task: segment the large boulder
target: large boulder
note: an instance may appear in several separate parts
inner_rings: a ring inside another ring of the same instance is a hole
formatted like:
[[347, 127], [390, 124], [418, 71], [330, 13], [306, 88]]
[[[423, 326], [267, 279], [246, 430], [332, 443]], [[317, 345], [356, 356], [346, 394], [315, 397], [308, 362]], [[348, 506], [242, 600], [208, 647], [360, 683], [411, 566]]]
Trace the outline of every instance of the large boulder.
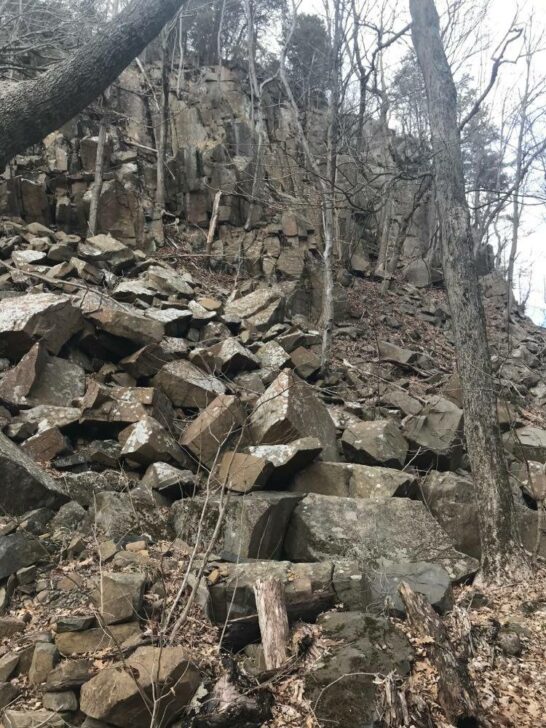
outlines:
[[25, 453], [4, 435], [0, 432], [0, 474], [1, 478], [0, 497], [0, 508], [4, 514], [19, 515], [36, 508], [57, 508], [68, 500], [60, 486]]
[[402, 467], [405, 462], [408, 450], [408, 443], [402, 435], [395, 423], [390, 420], [376, 420], [374, 421], [363, 421], [351, 425], [344, 431], [341, 442], [345, 456], [351, 462], [369, 465], [378, 465], [388, 467]]
[[266, 330], [274, 324], [282, 321], [284, 309], [284, 297], [281, 291], [275, 288], [260, 288], [226, 305], [224, 309], [224, 314], [227, 319], [238, 319], [243, 320], [258, 330]]
[[154, 380], [171, 400], [175, 406], [201, 409], [207, 407], [217, 396], [225, 393], [225, 386], [221, 381], [211, 374], [205, 372], [186, 360], [168, 362], [161, 369]]
[[382, 559], [397, 562], [425, 561], [439, 564], [446, 568], [452, 579], [460, 580], [475, 572], [478, 567], [478, 562], [455, 549], [450, 538], [422, 503], [404, 498], [366, 499], [333, 497], [311, 494], [305, 497], [294, 510], [285, 539], [284, 548], [286, 556], [292, 561], [318, 561], [336, 558], [355, 558], [375, 569]]
[[[279, 559], [282, 553], [284, 537], [293, 511], [300, 499], [299, 495], [283, 492], [263, 492], [257, 491], [243, 497], [231, 496], [226, 503], [214, 551], [231, 560], [242, 558], [267, 559]], [[222, 500], [220, 496], [198, 496], [191, 499], [184, 499], [176, 502], [171, 509], [176, 535], [189, 544], [195, 546], [200, 528], [199, 550], [204, 551], [212, 539], [222, 508]]]
[[123, 446], [120, 454], [129, 461], [148, 466], [155, 462], [173, 460], [181, 464], [185, 464], [184, 453], [174, 439], [157, 420], [146, 415], [138, 422], [131, 425], [119, 435]]
[[509, 432], [504, 435], [504, 441], [506, 449], [510, 452], [518, 459], [546, 463], [546, 430], [532, 426], [526, 426], [516, 430], [513, 432]]
[[240, 439], [244, 439], [243, 426], [245, 419], [244, 411], [238, 399], [233, 395], [220, 394], [208, 406], [185, 430], [180, 440], [180, 444], [202, 463], [209, 467], [213, 464], [219, 451], [234, 439], [241, 445]]
[[84, 260], [94, 263], [101, 264], [107, 264], [114, 272], [118, 272], [128, 267], [134, 262], [135, 258], [134, 252], [125, 245], [109, 235], [100, 234], [89, 238], [85, 241], [80, 242], [78, 246], [78, 256]]
[[335, 426], [326, 408], [310, 386], [304, 382], [291, 371], [283, 371], [257, 401], [250, 419], [250, 426], [253, 437], [256, 442], [263, 445], [284, 444], [300, 438], [309, 436], [317, 438], [323, 449], [323, 457], [332, 461], [338, 460], [338, 456]]
[[7, 357], [12, 361], [18, 361], [32, 346], [37, 341], [41, 341], [50, 353], [57, 355], [64, 344], [83, 327], [83, 320], [81, 312], [67, 296], [48, 293], [43, 293], [5, 298], [0, 303], [0, 356]]
[[128, 306], [117, 308], [103, 306], [89, 313], [86, 316], [96, 325], [98, 329], [120, 339], [124, 339], [140, 346], [160, 342], [165, 334], [165, 329], [161, 322], [145, 316], [136, 309], [132, 309]]
[[380, 708], [381, 689], [375, 676], [395, 673], [402, 678], [409, 674], [413, 656], [413, 652], [406, 636], [389, 620], [360, 612], [331, 612], [321, 616], [318, 621], [324, 636], [334, 641], [332, 647], [324, 657], [316, 663], [313, 670], [305, 676], [305, 696], [313, 706], [314, 713], [320, 725], [334, 725], [340, 728], [372, 728], [376, 723]]
[[11, 534], [0, 536], [0, 579], [4, 579], [14, 573], [23, 568], [34, 564], [40, 561], [48, 561], [50, 555], [46, 548], [39, 539], [32, 535], [28, 535], [23, 532], [17, 532]]
[[425, 407], [419, 415], [408, 417], [405, 423], [404, 434], [411, 444], [412, 460], [416, 467], [428, 470], [432, 468], [440, 470], [456, 470], [460, 465], [464, 449], [463, 411], [451, 401], [438, 396], [433, 398]]
[[154, 724], [161, 728], [171, 724], [173, 720], [181, 714], [192, 698], [201, 680], [199, 672], [191, 662], [185, 649], [181, 647], [150, 647], [141, 647], [122, 663], [104, 669], [82, 686], [80, 707], [83, 713], [92, 718], [118, 727], [148, 728], [150, 721], [149, 701], [153, 701], [154, 711]]
[[290, 490], [301, 493], [315, 493], [330, 496], [339, 496], [357, 498], [384, 497], [409, 497], [415, 495], [417, 488], [416, 477], [408, 473], [391, 468], [375, 467], [357, 464], [346, 463], [316, 462], [297, 473], [292, 482]]

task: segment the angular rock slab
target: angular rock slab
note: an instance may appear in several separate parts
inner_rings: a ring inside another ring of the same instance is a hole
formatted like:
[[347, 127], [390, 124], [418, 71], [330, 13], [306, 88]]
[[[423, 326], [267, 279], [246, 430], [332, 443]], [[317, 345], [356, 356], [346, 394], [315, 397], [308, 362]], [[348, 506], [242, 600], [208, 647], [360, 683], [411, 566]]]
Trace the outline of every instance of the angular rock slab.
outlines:
[[28, 535], [20, 531], [8, 535], [0, 536], [0, 579], [3, 579], [23, 568], [41, 561], [47, 561], [49, 558], [49, 553], [45, 547], [36, 536]]
[[130, 460], [146, 466], [158, 461], [173, 460], [184, 465], [185, 460], [181, 449], [172, 436], [154, 418], [146, 416], [119, 434], [123, 445], [121, 455]]
[[250, 419], [251, 432], [256, 443], [263, 445], [285, 444], [297, 439], [309, 436], [317, 438], [323, 449], [323, 457], [333, 461], [338, 460], [338, 455], [335, 426], [325, 406], [310, 386], [290, 371], [283, 371], [257, 401]]
[[463, 412], [452, 401], [436, 396], [422, 411], [419, 415], [410, 417], [405, 421], [404, 435], [410, 442], [413, 455], [412, 460], [417, 467], [428, 469], [434, 468], [440, 470], [454, 470], [459, 468], [464, 447]]
[[30, 510], [43, 507], [48, 508], [57, 508], [68, 500], [59, 485], [25, 453], [0, 432], [0, 509], [4, 514], [21, 515]]
[[42, 341], [48, 351], [56, 356], [62, 347], [83, 325], [83, 318], [80, 310], [74, 305], [69, 297], [56, 294], [44, 293], [42, 294], [31, 294], [4, 299], [0, 303], [0, 356], [7, 357], [12, 361], [18, 361], [32, 346], [37, 341]]
[[394, 671], [402, 677], [408, 675], [413, 657], [413, 651], [405, 635], [386, 619], [378, 618], [359, 612], [331, 612], [320, 617], [318, 621], [326, 638], [330, 638], [336, 642], [330, 653], [318, 662], [314, 671], [305, 677], [305, 697], [310, 700], [320, 725], [330, 725], [342, 728], [372, 728], [376, 723], [380, 690], [375, 681], [375, 674], [386, 675]]
[[237, 318], [245, 321], [259, 330], [267, 330], [272, 324], [282, 322], [284, 306], [284, 297], [281, 291], [277, 289], [260, 288], [226, 305], [224, 309], [224, 314], [227, 319]]
[[341, 442], [345, 456], [350, 462], [368, 465], [378, 465], [388, 467], [402, 467], [407, 457], [408, 445], [395, 423], [389, 420], [376, 420], [374, 421], [365, 421], [351, 425], [344, 431]]
[[315, 437], [304, 437], [285, 445], [262, 445], [249, 447], [248, 451], [252, 456], [261, 458], [271, 465], [271, 474], [268, 479], [268, 486], [273, 487], [281, 487], [286, 488], [292, 476], [307, 466], [320, 455], [322, 448], [320, 441]]
[[348, 463], [317, 462], [310, 465], [296, 475], [290, 486], [291, 491], [302, 493], [314, 493], [330, 496], [337, 496], [357, 498], [398, 497], [413, 497], [417, 491], [417, 480], [415, 476], [395, 469]]
[[[229, 497], [214, 551], [231, 560], [239, 558], [278, 559], [282, 553], [285, 534], [293, 511], [300, 499], [299, 495], [281, 492], [254, 492], [243, 497], [237, 496]], [[184, 499], [175, 503], [171, 509], [175, 531], [177, 536], [192, 546], [195, 544], [200, 519], [205, 507], [200, 544], [200, 550], [204, 551], [213, 536], [221, 506], [220, 496], [207, 499], [201, 495], [191, 499]], [[312, 561], [317, 559], [301, 559]]]
[[202, 409], [208, 406], [217, 396], [225, 393], [226, 389], [223, 383], [213, 375], [205, 372], [184, 359], [167, 363], [162, 367], [154, 380], [171, 400], [175, 406]]
[[107, 573], [102, 575], [96, 591], [93, 596], [93, 600], [98, 609], [105, 624], [110, 625], [128, 621], [137, 618], [141, 615], [142, 604], [146, 578], [143, 574], [133, 573]]
[[241, 441], [242, 429], [245, 418], [244, 412], [238, 399], [234, 396], [221, 394], [212, 401], [208, 406], [185, 430], [180, 440], [180, 444], [202, 463], [210, 467], [215, 462], [218, 453], [234, 437], [240, 446]]
[[517, 458], [521, 460], [528, 460], [542, 463], [546, 463], [546, 430], [531, 426], [528, 426], [517, 429], [514, 433], [509, 432], [504, 435], [505, 448]]
[[181, 647], [140, 647], [123, 663], [104, 669], [82, 686], [80, 709], [89, 717], [109, 723], [120, 728], [149, 728], [151, 717], [147, 701], [156, 700], [154, 724], [161, 728], [170, 725], [173, 720], [180, 715], [191, 700], [201, 680], [199, 672], [190, 661], [186, 650]]
[[347, 558], [356, 559], [374, 569], [382, 558], [394, 562], [426, 561], [439, 564], [446, 569], [453, 580], [461, 580], [476, 572], [479, 565], [476, 560], [456, 550], [448, 535], [431, 515], [422, 503], [404, 498], [364, 499], [333, 497], [311, 494], [306, 496], [294, 510], [285, 539], [284, 547], [286, 555], [291, 561], [317, 561]]
[[260, 489], [265, 488], [273, 471], [273, 467], [270, 462], [261, 457], [246, 453], [228, 451], [223, 456], [215, 474], [218, 483], [230, 490], [243, 494]]
[[453, 596], [450, 577], [446, 570], [441, 565], [424, 562], [403, 562], [395, 563], [384, 561], [378, 565], [377, 570], [369, 577], [373, 603], [371, 609], [376, 608], [379, 613], [389, 612], [399, 616], [405, 615], [405, 608], [399, 593], [400, 583], [406, 583], [415, 591], [423, 595], [435, 610], [443, 614], [453, 606]]

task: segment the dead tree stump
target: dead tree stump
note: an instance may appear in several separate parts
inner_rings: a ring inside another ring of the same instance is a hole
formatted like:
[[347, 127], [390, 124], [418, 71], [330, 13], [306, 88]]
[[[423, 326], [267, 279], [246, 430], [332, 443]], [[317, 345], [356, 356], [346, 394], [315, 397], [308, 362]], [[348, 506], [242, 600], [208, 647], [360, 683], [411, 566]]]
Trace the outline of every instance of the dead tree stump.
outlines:
[[257, 581], [254, 587], [255, 598], [264, 654], [265, 665], [267, 670], [279, 669], [287, 660], [287, 648], [289, 637], [289, 625], [284, 596], [284, 589], [282, 584], [279, 580], [271, 578]]

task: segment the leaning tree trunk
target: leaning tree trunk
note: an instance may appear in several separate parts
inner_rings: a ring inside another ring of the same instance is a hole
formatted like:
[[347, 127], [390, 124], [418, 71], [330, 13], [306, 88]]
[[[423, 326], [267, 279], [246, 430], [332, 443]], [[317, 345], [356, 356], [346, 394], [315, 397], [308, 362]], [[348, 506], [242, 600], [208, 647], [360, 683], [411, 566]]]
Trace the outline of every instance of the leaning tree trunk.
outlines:
[[4, 169], [10, 159], [67, 122], [99, 96], [158, 34], [167, 21], [185, 4], [186, 0], [133, 0], [113, 20], [105, 25], [102, 31], [88, 43], [77, 50], [68, 58], [34, 80], [22, 81], [12, 88], [0, 93], [0, 171]]
[[96, 151], [95, 173], [90, 206], [88, 226], [88, 235], [91, 237], [96, 235], [97, 231], [98, 216], [100, 200], [103, 184], [105, 160], [105, 150], [107, 138], [107, 125], [104, 110], [103, 115], [100, 121], [98, 140]]
[[518, 537], [514, 508], [496, 414], [496, 395], [486, 334], [485, 318], [474, 259], [469, 209], [466, 199], [459, 130], [457, 120], [457, 94], [440, 35], [439, 18], [433, 0], [410, 0], [413, 42], [425, 81], [431, 129], [436, 201], [440, 223], [443, 269], [453, 323], [459, 373], [462, 387], [465, 421], [465, 435], [473, 475], [482, 547], [481, 578], [484, 583], [504, 583], [527, 574], [528, 563]]

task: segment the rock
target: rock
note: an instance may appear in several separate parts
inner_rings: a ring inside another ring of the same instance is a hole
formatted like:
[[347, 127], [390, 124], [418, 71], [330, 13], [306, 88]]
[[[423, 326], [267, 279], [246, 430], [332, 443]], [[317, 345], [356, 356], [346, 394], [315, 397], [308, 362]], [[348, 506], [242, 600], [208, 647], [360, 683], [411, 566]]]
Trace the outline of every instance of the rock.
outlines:
[[290, 363], [290, 357], [285, 350], [277, 341], [271, 340], [262, 345], [257, 352], [257, 356], [261, 363], [262, 370], [260, 373], [264, 382], [271, 383], [277, 377], [279, 372]]
[[141, 481], [141, 485], [157, 491], [162, 495], [170, 499], [175, 500], [187, 496], [194, 496], [198, 487], [198, 482], [196, 477], [190, 470], [181, 470], [166, 463], [162, 462], [155, 462], [150, 465], [147, 470]]
[[48, 674], [46, 682], [46, 690], [51, 692], [72, 690], [78, 688], [90, 679], [96, 670], [93, 665], [92, 660], [88, 659], [75, 659], [63, 661]]
[[506, 449], [514, 455], [517, 459], [546, 463], [546, 431], [537, 427], [531, 426], [526, 426], [505, 434], [503, 438]]
[[290, 487], [292, 491], [302, 493], [314, 493], [331, 496], [339, 496], [357, 498], [386, 497], [414, 497], [417, 492], [417, 486], [416, 477], [408, 473], [389, 468], [343, 463], [316, 462], [299, 472], [295, 477]]
[[[148, 728], [150, 721], [149, 710], [145, 701], [154, 699], [155, 720], [158, 726], [166, 726], [179, 716], [192, 698], [201, 680], [200, 674], [190, 661], [186, 650], [181, 647], [141, 647], [122, 664], [104, 669], [82, 687], [80, 707], [83, 713], [97, 720], [103, 720], [121, 728], [131, 725], [135, 728]], [[134, 674], [138, 675], [138, 681], [134, 679]]]
[[456, 470], [460, 465], [463, 452], [464, 435], [463, 428], [463, 411], [450, 401], [441, 397], [434, 397], [424, 408], [420, 415], [410, 417], [405, 421], [404, 434], [410, 443], [412, 455], [412, 462], [418, 467], [428, 470], [432, 468], [440, 470]]
[[6, 710], [3, 717], [4, 728], [66, 728], [66, 722], [63, 716], [53, 712], [43, 709], [36, 710]]
[[[144, 533], [150, 534], [153, 538], [164, 539], [171, 539], [172, 535], [164, 514], [148, 490], [136, 488], [129, 493], [118, 493], [106, 492], [98, 493], [95, 497], [95, 523], [98, 530], [102, 535], [116, 541], [131, 535], [140, 536]], [[168, 501], [165, 505], [169, 505]]]
[[0, 682], [4, 683], [9, 680], [17, 667], [19, 663], [20, 656], [16, 653], [8, 653], [0, 657]]
[[273, 289], [261, 288], [225, 305], [224, 312], [224, 316], [228, 319], [237, 318], [245, 321], [256, 329], [260, 331], [269, 329], [274, 324], [282, 321], [284, 309], [284, 297], [280, 289]]
[[85, 471], [78, 473], [65, 473], [60, 480], [56, 481], [66, 496], [75, 501], [86, 508], [92, 507], [98, 494], [108, 491], [120, 491], [126, 489], [129, 484], [129, 480], [122, 474], [118, 472], [110, 471], [99, 473], [92, 471]]
[[71, 691], [65, 691], [63, 692], [45, 693], [42, 698], [42, 704], [45, 709], [52, 711], [55, 713], [64, 712], [75, 712], [78, 708], [78, 700], [75, 692]]
[[76, 502], [72, 501], [61, 507], [51, 520], [49, 526], [52, 532], [61, 531], [75, 532], [82, 529], [82, 522], [86, 519], [87, 513], [83, 507]]
[[10, 683], [4, 682], [0, 682], [0, 711], [7, 707], [18, 697], [19, 693], [19, 688], [15, 685]]
[[221, 394], [212, 401], [208, 406], [185, 430], [180, 440], [180, 444], [202, 463], [209, 467], [213, 465], [219, 451], [235, 439], [239, 445], [244, 444], [243, 429], [245, 416], [239, 401], [235, 396]]
[[145, 284], [167, 296], [193, 296], [193, 287], [190, 274], [185, 273], [181, 273], [165, 267], [155, 265], [148, 268], [142, 279]]
[[250, 454], [227, 451], [223, 456], [216, 472], [216, 479], [222, 486], [239, 493], [248, 493], [253, 490], [261, 489], [265, 487], [273, 470], [272, 464], [263, 458]]
[[23, 568], [41, 561], [45, 561], [49, 560], [49, 553], [45, 547], [39, 540], [32, 536], [26, 535], [24, 532], [21, 531], [0, 537], [0, 579], [3, 579]]
[[181, 360], [167, 363], [161, 369], [154, 380], [171, 400], [175, 406], [202, 409], [208, 406], [217, 396], [225, 393], [225, 386], [221, 381], [212, 375], [202, 371], [188, 361]]
[[9, 638], [19, 633], [24, 632], [26, 625], [24, 621], [15, 618], [15, 617], [6, 616], [4, 617], [0, 617], [0, 639], [4, 639]]
[[93, 599], [105, 624], [110, 625], [128, 621], [141, 616], [142, 605], [146, 578], [143, 574], [133, 573], [103, 573]]
[[[120, 365], [132, 376], [137, 380], [146, 377], [153, 377], [161, 368], [166, 363], [180, 358], [187, 353], [187, 345], [185, 341], [170, 338], [166, 338], [159, 344], [152, 344], [142, 348], [120, 361]], [[178, 351], [169, 350], [168, 341], [177, 343]]]
[[242, 371], [247, 371], [259, 368], [260, 364], [260, 360], [240, 343], [236, 338], [229, 338], [210, 348], [213, 359], [215, 371], [220, 371], [228, 375], [232, 375]]
[[321, 365], [319, 356], [311, 350], [304, 347], [298, 347], [291, 353], [290, 358], [294, 367], [295, 372], [303, 379], [310, 379], [316, 375], [319, 372]]
[[457, 551], [453, 546], [448, 535], [434, 519], [422, 503], [404, 498], [362, 499], [335, 497], [310, 494], [306, 496], [294, 510], [285, 539], [284, 548], [287, 557], [293, 561], [316, 561], [345, 558], [358, 559], [373, 568], [377, 568], [378, 560], [384, 559], [396, 563], [407, 561], [425, 561], [442, 565], [453, 580], [462, 580], [478, 569], [478, 561]]
[[439, 612], [443, 613], [451, 608], [453, 604], [453, 597], [450, 577], [446, 570], [438, 564], [423, 562], [402, 562], [394, 563], [383, 560], [370, 577], [372, 597], [375, 607], [382, 613], [385, 609], [399, 616], [405, 615], [405, 608], [399, 593], [399, 587], [401, 583], [406, 583], [415, 591], [424, 595], [429, 603]]
[[515, 632], [505, 629], [497, 635], [497, 643], [500, 649], [507, 655], [517, 657], [523, 652], [523, 645], [520, 636]]
[[171, 308], [161, 309], [151, 308], [146, 311], [146, 316], [160, 322], [164, 327], [165, 335], [175, 337], [182, 337], [187, 334], [192, 318], [192, 313], [188, 310]]
[[70, 361], [56, 357], [47, 356], [41, 369], [36, 378], [28, 395], [29, 402], [41, 405], [49, 405], [62, 407], [71, 406], [76, 399], [81, 398], [85, 394], [86, 376], [85, 371], [78, 365]]
[[18, 361], [33, 345], [37, 341], [41, 341], [50, 353], [57, 355], [64, 344], [83, 327], [82, 314], [69, 297], [57, 294], [43, 293], [41, 294], [31, 294], [4, 299], [0, 303], [0, 356], [6, 356], [12, 361]]
[[341, 442], [344, 453], [347, 459], [352, 462], [368, 465], [380, 465], [390, 467], [403, 466], [407, 458], [408, 445], [398, 428], [391, 420], [375, 420], [351, 425], [344, 431]]
[[268, 482], [270, 487], [279, 487], [285, 489], [290, 479], [298, 472], [310, 464], [322, 451], [321, 442], [315, 437], [304, 437], [285, 445], [264, 445], [248, 447], [248, 452], [253, 456], [262, 459], [271, 466]]
[[338, 457], [335, 426], [325, 406], [317, 397], [312, 388], [290, 371], [283, 371], [257, 401], [250, 419], [251, 432], [256, 442], [265, 445], [271, 445], [288, 443], [296, 439], [309, 436], [317, 438], [323, 448], [323, 457], [334, 462]]
[[21, 449], [36, 462], [41, 463], [46, 463], [52, 460], [59, 455], [70, 452], [71, 448], [67, 439], [58, 428], [54, 427], [45, 430], [28, 439], [22, 444]]
[[56, 632], [59, 633], [64, 632], [83, 631], [92, 627], [95, 623], [95, 616], [68, 616], [59, 618], [56, 623]]
[[319, 617], [318, 621], [325, 638], [335, 641], [331, 651], [315, 664], [315, 668], [305, 676], [305, 696], [311, 703], [320, 726], [330, 724], [345, 728], [370, 728], [375, 725], [381, 709], [382, 688], [377, 684], [376, 675], [386, 675], [394, 672], [400, 679], [409, 675], [414, 652], [404, 633], [386, 619], [356, 612], [332, 612]]
[[23, 405], [28, 403], [28, 398], [32, 388], [44, 366], [47, 355], [45, 348], [39, 341], [25, 354], [17, 365], [5, 373], [0, 383], [0, 397], [3, 401], [12, 405]]
[[78, 256], [84, 260], [97, 264], [106, 263], [111, 270], [117, 273], [125, 269], [133, 264], [135, 260], [135, 256], [132, 250], [109, 235], [100, 234], [89, 238], [85, 241], [80, 242], [78, 246]]
[[390, 407], [394, 407], [402, 411], [406, 415], [417, 415], [421, 413], [423, 406], [419, 401], [400, 389], [399, 389], [389, 391], [382, 395], [381, 400], [383, 403]]
[[185, 463], [182, 451], [172, 436], [152, 417], [145, 416], [138, 422], [130, 426], [119, 435], [123, 446], [121, 455], [129, 460], [146, 466], [158, 461], [164, 461], [173, 460], [181, 464]]
[[[235, 558], [278, 559], [282, 553], [284, 536], [291, 515], [301, 496], [282, 492], [262, 492], [258, 491], [249, 494], [243, 498], [232, 497], [228, 500], [225, 513], [216, 542], [215, 551]], [[178, 537], [193, 546], [196, 541], [201, 515], [205, 509], [199, 550], [204, 550], [211, 539], [218, 519], [221, 501], [219, 496], [212, 496], [207, 499], [203, 496], [198, 496], [192, 499], [186, 499], [176, 502], [171, 509], [175, 531]]]
[[29, 673], [29, 681], [31, 685], [38, 685], [46, 681], [48, 675], [55, 666], [58, 658], [58, 654], [57, 649], [54, 644], [43, 642], [38, 642], [35, 646], [31, 665]]
[[141, 346], [160, 342], [165, 334], [164, 325], [160, 322], [143, 315], [136, 309], [131, 310], [127, 305], [121, 309], [102, 307], [87, 314], [87, 318], [95, 324], [98, 329], [119, 338], [124, 339]]
[[386, 361], [393, 363], [401, 367], [407, 367], [411, 369], [416, 369], [429, 370], [433, 368], [433, 364], [430, 358], [422, 353], [402, 348], [392, 343], [384, 341], [378, 341], [378, 350], [380, 359]]
[[140, 634], [140, 626], [136, 621], [123, 624], [109, 626], [108, 632], [101, 628], [96, 628], [79, 632], [66, 632], [55, 635], [55, 644], [60, 654], [66, 657], [101, 650], [105, 650], [117, 648], [126, 641]]

